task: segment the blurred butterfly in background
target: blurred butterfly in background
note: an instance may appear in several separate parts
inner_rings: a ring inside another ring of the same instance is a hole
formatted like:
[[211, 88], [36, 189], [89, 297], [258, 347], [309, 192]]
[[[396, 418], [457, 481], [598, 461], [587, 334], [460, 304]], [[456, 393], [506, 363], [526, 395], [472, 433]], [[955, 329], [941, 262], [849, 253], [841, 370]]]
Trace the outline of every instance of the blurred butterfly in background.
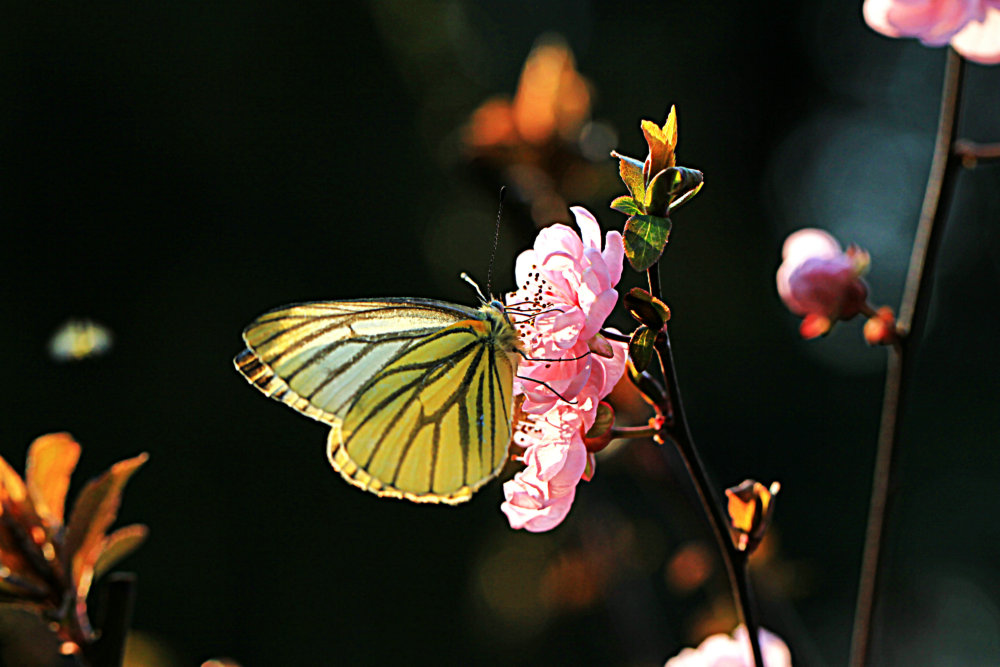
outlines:
[[70, 319], [60, 326], [49, 340], [48, 345], [49, 354], [52, 359], [59, 362], [78, 361], [86, 358], [105, 354], [110, 350], [113, 338], [111, 332], [108, 328], [89, 319]]
[[517, 335], [500, 301], [485, 302], [477, 309], [428, 299], [389, 298], [368, 300], [317, 302], [282, 307], [262, 315], [242, 332], [247, 347], [233, 360], [237, 369], [260, 391], [329, 426], [328, 461], [349, 483], [379, 495], [423, 502], [455, 504], [468, 500], [474, 491], [498, 475], [505, 462], [512, 433], [512, 389], [518, 363]]

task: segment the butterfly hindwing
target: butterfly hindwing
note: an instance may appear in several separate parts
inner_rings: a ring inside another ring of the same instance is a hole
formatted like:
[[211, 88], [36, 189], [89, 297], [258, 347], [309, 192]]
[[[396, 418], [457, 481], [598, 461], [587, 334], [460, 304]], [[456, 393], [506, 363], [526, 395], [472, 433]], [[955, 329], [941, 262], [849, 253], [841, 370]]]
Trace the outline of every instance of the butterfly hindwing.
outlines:
[[509, 326], [502, 316], [436, 301], [410, 299], [310, 303], [282, 308], [261, 316], [243, 332], [248, 347], [235, 360], [238, 369], [263, 392], [332, 427], [328, 445], [329, 461], [349, 482], [381, 495], [405, 498], [420, 502], [460, 502], [498, 473], [504, 461], [511, 434], [511, 392], [516, 363], [512, 356], [511, 332], [497, 331]]
[[510, 410], [513, 364], [503, 350], [496, 349], [490, 337], [490, 323], [477, 319], [458, 322], [414, 344], [377, 374], [361, 390], [339, 429], [331, 431], [329, 458], [352, 482], [380, 493], [426, 502], [459, 502], [468, 498], [477, 488], [497, 474], [504, 462], [510, 437]]

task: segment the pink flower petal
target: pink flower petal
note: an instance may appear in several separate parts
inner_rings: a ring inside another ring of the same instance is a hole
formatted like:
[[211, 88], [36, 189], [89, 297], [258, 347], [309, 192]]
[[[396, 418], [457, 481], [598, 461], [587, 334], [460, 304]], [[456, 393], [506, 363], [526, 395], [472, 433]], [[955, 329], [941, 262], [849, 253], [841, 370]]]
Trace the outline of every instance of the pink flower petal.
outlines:
[[583, 245], [588, 248], [599, 250], [601, 233], [600, 226], [593, 214], [586, 209], [579, 206], [570, 207], [571, 212], [573, 213], [578, 227], [580, 228]]
[[[550, 530], [559, 525], [566, 517], [572, 505], [575, 494], [556, 499], [551, 503], [539, 508], [524, 507], [519, 504], [524, 500], [525, 496], [514, 490], [510, 498], [501, 504], [501, 509], [507, 517], [512, 529], [522, 529], [532, 532], [542, 532]], [[508, 485], [516, 486], [515, 479], [504, 484], [506, 496]]]
[[[746, 627], [741, 625], [734, 631], [733, 635], [717, 634], [706, 638], [696, 649], [686, 648], [676, 656], [668, 660], [665, 667], [751, 667], [754, 663], [751, 649], [748, 641]], [[761, 627], [758, 634], [765, 667], [792, 667], [791, 655], [787, 646], [781, 638]]]
[[609, 269], [605, 263], [603, 255], [598, 249], [585, 249], [584, 254], [585, 263], [584, 280], [596, 294], [612, 288], [614, 284], [612, 281]]
[[1000, 64], [1000, 8], [991, 7], [986, 10], [985, 22], [970, 22], [951, 40], [951, 44], [961, 55], [970, 60], [983, 64]]
[[623, 240], [621, 234], [615, 230], [607, 233], [603, 255], [605, 264], [608, 269], [610, 281], [612, 286], [617, 285], [621, 278], [623, 268], [624, 248]]
[[580, 338], [587, 340], [591, 338], [599, 332], [605, 321], [613, 310], [618, 301], [618, 294], [613, 290], [608, 290], [599, 295], [591, 306], [589, 316], [586, 323], [580, 331]]
[[919, 38], [926, 46], [943, 46], [971, 20], [982, 18], [980, 0], [897, 0], [888, 11], [887, 20], [900, 31], [900, 35]]
[[863, 15], [866, 22], [871, 28], [889, 37], [899, 37], [902, 35], [897, 28], [889, 22], [888, 17], [889, 12], [895, 0], [865, 0], [863, 7]]
[[583, 249], [583, 244], [576, 232], [566, 225], [562, 224], [555, 224], [541, 230], [535, 242], [535, 249], [543, 258], [548, 254], [554, 252], [563, 252], [576, 260], [581, 256]]
[[950, 42], [959, 53], [970, 60], [985, 64], [1000, 64], [1000, 5], [994, 0], [864, 0], [863, 13], [866, 23], [875, 30], [890, 37], [915, 37], [927, 46], [942, 46]]

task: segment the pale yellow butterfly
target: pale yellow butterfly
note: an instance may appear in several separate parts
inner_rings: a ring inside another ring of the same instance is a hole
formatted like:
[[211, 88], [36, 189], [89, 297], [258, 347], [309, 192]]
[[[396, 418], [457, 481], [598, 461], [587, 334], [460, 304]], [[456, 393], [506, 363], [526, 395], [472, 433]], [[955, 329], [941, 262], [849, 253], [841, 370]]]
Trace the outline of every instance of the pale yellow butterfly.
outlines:
[[57, 361], [77, 361], [88, 357], [101, 355], [109, 351], [112, 345], [112, 333], [107, 327], [87, 319], [70, 319], [61, 326], [49, 340], [48, 347], [51, 358]]
[[388, 298], [368, 300], [319, 302], [286, 306], [262, 315], [243, 331], [246, 348], [234, 360], [237, 369], [262, 392], [331, 427], [328, 439], [328, 461], [348, 482], [378, 495], [424, 502], [456, 504], [469, 499], [474, 491], [501, 472], [512, 435], [512, 387], [518, 364], [517, 334], [500, 301], [485, 303], [478, 309], [428, 299]]

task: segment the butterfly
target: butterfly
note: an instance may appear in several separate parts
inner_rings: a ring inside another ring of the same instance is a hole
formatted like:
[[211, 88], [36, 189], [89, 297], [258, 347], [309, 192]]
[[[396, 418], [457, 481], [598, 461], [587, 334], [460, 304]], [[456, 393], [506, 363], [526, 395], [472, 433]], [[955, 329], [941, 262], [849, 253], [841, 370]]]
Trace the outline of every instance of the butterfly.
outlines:
[[61, 326], [49, 340], [48, 347], [50, 356], [53, 360], [61, 362], [70, 361], [77, 361], [90, 357], [97, 356], [107, 353], [112, 346], [113, 338], [111, 331], [107, 327], [87, 319], [70, 319]]
[[430, 299], [389, 298], [305, 303], [282, 307], [260, 316], [242, 332], [247, 347], [233, 360], [238, 371], [263, 393], [330, 427], [327, 451], [329, 462], [349, 483], [376, 494], [419, 502], [456, 504], [468, 500], [474, 491], [498, 475], [506, 460], [512, 433], [512, 393], [519, 357], [517, 334], [500, 301], [485, 302], [477, 309]]

